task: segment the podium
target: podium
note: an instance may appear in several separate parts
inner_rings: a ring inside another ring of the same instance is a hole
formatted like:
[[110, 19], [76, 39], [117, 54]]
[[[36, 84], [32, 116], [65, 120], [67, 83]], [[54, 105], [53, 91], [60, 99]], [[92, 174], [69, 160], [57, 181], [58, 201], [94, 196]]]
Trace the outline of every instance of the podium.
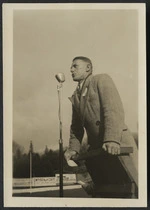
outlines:
[[94, 190], [92, 196], [92, 197], [113, 198], [138, 198], [138, 177], [137, 172], [134, 166], [130, 157], [130, 154], [134, 152], [132, 147], [121, 147], [120, 150], [120, 154], [118, 155], [113, 155], [109, 154], [102, 149], [92, 150], [74, 157], [73, 160], [77, 162], [81, 160], [85, 160], [85, 164], [92, 179], [94, 184]]

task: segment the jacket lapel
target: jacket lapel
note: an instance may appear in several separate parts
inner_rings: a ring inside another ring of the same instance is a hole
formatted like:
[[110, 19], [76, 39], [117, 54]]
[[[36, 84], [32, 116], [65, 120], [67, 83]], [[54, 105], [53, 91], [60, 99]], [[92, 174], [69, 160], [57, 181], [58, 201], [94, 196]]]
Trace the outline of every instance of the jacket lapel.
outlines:
[[82, 88], [80, 102], [80, 111], [82, 118], [82, 122], [84, 123], [85, 112], [86, 108], [87, 101], [89, 92], [89, 84], [91, 80], [92, 76], [93, 75], [89, 75], [85, 81]]
[[84, 82], [84, 83], [82, 87], [80, 101], [77, 95], [77, 88], [74, 92], [71, 98], [70, 96], [69, 99], [76, 110], [78, 112], [80, 112], [81, 119], [84, 125], [84, 121], [86, 106], [88, 97], [89, 89], [89, 84], [91, 80], [92, 76], [93, 75], [89, 75]]
[[73, 94], [70, 98], [69, 96], [68, 98], [74, 106], [74, 98]]
[[77, 95], [77, 90], [75, 90], [71, 98], [70, 96], [69, 99], [76, 110], [77, 111], [79, 112], [79, 103], [80, 103], [79, 99]]

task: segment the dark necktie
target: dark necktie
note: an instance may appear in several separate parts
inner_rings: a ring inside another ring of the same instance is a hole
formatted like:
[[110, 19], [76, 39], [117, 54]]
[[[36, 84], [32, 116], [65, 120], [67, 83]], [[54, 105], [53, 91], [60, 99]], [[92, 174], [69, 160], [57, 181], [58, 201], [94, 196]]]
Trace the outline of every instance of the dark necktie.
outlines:
[[77, 94], [80, 101], [81, 91], [81, 87], [80, 82], [77, 87]]

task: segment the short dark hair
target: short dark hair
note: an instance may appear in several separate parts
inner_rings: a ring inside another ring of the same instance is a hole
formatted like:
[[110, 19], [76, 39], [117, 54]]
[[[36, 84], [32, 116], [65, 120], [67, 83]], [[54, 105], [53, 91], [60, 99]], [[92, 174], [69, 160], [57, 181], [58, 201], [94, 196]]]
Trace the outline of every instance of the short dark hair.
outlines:
[[82, 56], [78, 56], [74, 58], [73, 61], [78, 60], [76, 59], [82, 60], [90, 64], [91, 66], [91, 71], [93, 67], [91, 60], [89, 58]]

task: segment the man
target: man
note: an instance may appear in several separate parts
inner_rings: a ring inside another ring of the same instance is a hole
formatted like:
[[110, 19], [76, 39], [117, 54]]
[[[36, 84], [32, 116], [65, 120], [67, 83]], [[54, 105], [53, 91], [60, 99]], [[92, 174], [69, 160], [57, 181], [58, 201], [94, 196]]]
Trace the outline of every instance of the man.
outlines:
[[[65, 152], [65, 156], [68, 161], [76, 155], [80, 153], [81, 144], [84, 134], [84, 129], [86, 130], [88, 143], [89, 147], [88, 151], [101, 148], [105, 151], [106, 155], [100, 155], [86, 160], [86, 165], [87, 169], [90, 174], [95, 186], [95, 192], [105, 186], [112, 186], [116, 185], [121, 186], [125, 186], [129, 183], [133, 182], [137, 188], [137, 147], [133, 138], [124, 121], [124, 112], [122, 103], [118, 92], [111, 78], [106, 74], [100, 74], [93, 76], [92, 73], [93, 67], [90, 59], [82, 56], [74, 58], [71, 67], [71, 73], [74, 81], [78, 82], [78, 85], [73, 95], [70, 99], [72, 103], [72, 123], [70, 129], [70, 134], [69, 149]], [[134, 150], [134, 153], [124, 157], [125, 156], [116, 156], [120, 154], [120, 146], [132, 146]], [[124, 195], [116, 194], [115, 196], [111, 193], [102, 194], [102, 192], [97, 196], [104, 197], [125, 197], [125, 190]]]

